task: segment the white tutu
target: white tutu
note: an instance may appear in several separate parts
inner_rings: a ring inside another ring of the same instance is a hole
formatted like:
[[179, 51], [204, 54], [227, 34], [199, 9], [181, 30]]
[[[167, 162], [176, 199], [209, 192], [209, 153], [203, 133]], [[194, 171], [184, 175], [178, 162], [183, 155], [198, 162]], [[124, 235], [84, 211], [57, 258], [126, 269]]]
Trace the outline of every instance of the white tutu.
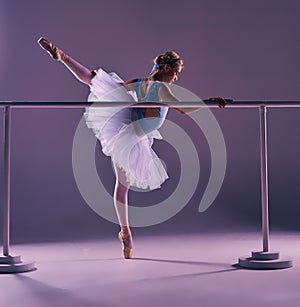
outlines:
[[132, 108], [112, 107], [96, 107], [97, 102], [106, 101], [112, 101], [136, 102], [136, 97], [134, 93], [128, 93], [124, 87], [118, 84], [124, 81], [114, 73], [109, 74], [99, 68], [95, 77], [92, 79], [91, 92], [88, 98], [89, 101], [95, 101], [95, 106], [87, 107], [84, 115], [88, 128], [92, 129], [95, 135], [100, 141], [103, 153], [108, 156], [111, 156], [112, 161], [120, 168], [125, 171], [128, 180], [131, 186], [143, 189], [154, 189], [159, 188], [168, 177], [163, 165], [158, 157], [151, 147], [153, 143], [153, 139], [162, 139], [161, 135], [154, 127], [152, 131], [147, 134], [143, 133], [138, 121], [132, 122]]

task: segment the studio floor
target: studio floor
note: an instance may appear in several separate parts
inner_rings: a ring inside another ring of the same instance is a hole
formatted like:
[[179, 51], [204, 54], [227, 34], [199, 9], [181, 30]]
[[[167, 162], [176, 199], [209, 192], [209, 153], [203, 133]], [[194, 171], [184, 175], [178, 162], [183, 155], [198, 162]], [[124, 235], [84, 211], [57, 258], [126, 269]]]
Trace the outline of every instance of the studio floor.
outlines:
[[19, 245], [12, 245], [12, 254], [21, 255], [24, 261], [31, 260], [36, 261], [36, 270], [25, 273], [0, 275], [0, 307], [83, 307], [96, 306], [100, 307], [119, 306], [125, 307], [182, 306], [186, 307], [201, 306], [207, 307], [214, 306], [245, 306], [300, 307], [300, 233], [271, 233], [271, 250], [279, 250], [282, 254], [293, 258], [294, 264], [292, 268], [277, 270], [249, 270], [234, 266], [240, 256], [249, 255], [254, 250], [261, 250], [262, 243], [260, 233], [246, 233], [218, 234], [187, 234], [172, 236], [135, 237], [134, 246], [134, 258], [129, 260], [122, 259], [120, 246], [117, 239], [92, 241]]

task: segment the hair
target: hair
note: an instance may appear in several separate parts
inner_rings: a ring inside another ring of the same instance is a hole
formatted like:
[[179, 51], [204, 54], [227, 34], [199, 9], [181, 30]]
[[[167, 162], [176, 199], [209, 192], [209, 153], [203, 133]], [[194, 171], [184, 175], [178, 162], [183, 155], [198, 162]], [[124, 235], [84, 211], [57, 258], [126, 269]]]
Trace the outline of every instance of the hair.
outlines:
[[156, 64], [161, 65], [167, 64], [170, 65], [171, 68], [175, 68], [179, 66], [183, 66], [183, 61], [177, 53], [173, 51], [168, 51], [158, 56], [154, 59], [154, 63], [158, 63]]

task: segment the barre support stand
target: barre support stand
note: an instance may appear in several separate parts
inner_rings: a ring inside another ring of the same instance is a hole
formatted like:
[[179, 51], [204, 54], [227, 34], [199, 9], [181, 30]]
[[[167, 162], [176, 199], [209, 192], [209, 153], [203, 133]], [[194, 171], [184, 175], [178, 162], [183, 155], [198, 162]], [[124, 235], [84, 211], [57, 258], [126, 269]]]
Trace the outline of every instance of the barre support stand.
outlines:
[[239, 266], [250, 269], [281, 269], [288, 268], [293, 266], [292, 259], [287, 257], [281, 259], [278, 251], [270, 251], [269, 242], [269, 226], [268, 203], [268, 170], [267, 141], [267, 109], [265, 105], [259, 106], [260, 128], [260, 150], [261, 184], [261, 192], [262, 214], [262, 227], [263, 247], [263, 251], [253, 251], [251, 257], [244, 256], [239, 258]]
[[4, 182], [4, 197], [3, 220], [3, 256], [0, 256], [0, 273], [19, 273], [24, 272], [31, 271], [35, 269], [34, 262], [29, 262], [25, 263], [21, 261], [21, 256], [12, 256], [10, 253], [10, 145], [11, 129], [10, 131], [11, 108], [10, 106], [5, 106], [4, 111], [4, 124], [3, 143], [4, 165], [4, 170], [3, 174]]

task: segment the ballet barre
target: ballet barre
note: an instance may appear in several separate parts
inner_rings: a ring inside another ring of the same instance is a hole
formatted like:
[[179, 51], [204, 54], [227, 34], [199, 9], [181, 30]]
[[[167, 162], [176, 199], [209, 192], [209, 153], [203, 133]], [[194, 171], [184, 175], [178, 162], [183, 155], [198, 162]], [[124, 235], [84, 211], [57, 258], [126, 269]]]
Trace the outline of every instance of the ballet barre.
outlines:
[[[3, 134], [3, 157], [4, 161], [3, 176], [4, 180], [3, 193], [4, 197], [3, 212], [3, 256], [0, 256], [0, 273], [19, 273], [35, 270], [35, 262], [25, 262], [21, 261], [21, 256], [12, 256], [10, 252], [10, 193], [11, 139], [11, 108], [84, 108], [93, 105], [93, 107], [126, 107], [135, 108], [139, 107], [146, 108], [169, 107], [180, 108], [199, 107], [218, 108], [218, 103], [210, 101], [207, 105], [202, 102], [195, 102], [157, 103], [149, 103], [133, 104], [133, 102], [101, 102], [97, 103], [85, 102], [14, 102], [6, 101], [0, 103], [0, 107], [4, 108], [4, 112], [3, 125], [4, 129]], [[254, 101], [236, 101], [226, 103], [226, 108], [256, 108], [259, 110], [260, 126], [260, 165], [261, 187], [262, 232], [263, 251], [253, 251], [251, 257], [244, 256], [239, 258], [238, 264], [242, 267], [252, 269], [282, 269], [294, 266], [291, 257], [281, 258], [278, 251], [270, 251], [268, 200], [268, 164], [267, 141], [267, 108], [286, 107], [300, 107], [300, 102], [294, 101], [281, 102], [281, 101], [260, 102]]]
[[[151, 103], [147, 102], [138, 103], [130, 102], [111, 101], [91, 102], [40, 102], [36, 101], [24, 102], [0, 101], [0, 107], [25, 108], [81, 108], [93, 106], [94, 107], [126, 107], [135, 108], [140, 106], [144, 108], [171, 107], [177, 108], [184, 107], [192, 107], [190, 108], [198, 107], [219, 108], [218, 103], [214, 102], [210, 102], [206, 103], [202, 101], [199, 102], [195, 101], [185, 101], [165, 103], [159, 103], [155, 102]], [[231, 101], [226, 103], [226, 108], [258, 108], [261, 106], [276, 108], [277, 107], [300, 107], [300, 101], [287, 101], [285, 102], [279, 101]]]

